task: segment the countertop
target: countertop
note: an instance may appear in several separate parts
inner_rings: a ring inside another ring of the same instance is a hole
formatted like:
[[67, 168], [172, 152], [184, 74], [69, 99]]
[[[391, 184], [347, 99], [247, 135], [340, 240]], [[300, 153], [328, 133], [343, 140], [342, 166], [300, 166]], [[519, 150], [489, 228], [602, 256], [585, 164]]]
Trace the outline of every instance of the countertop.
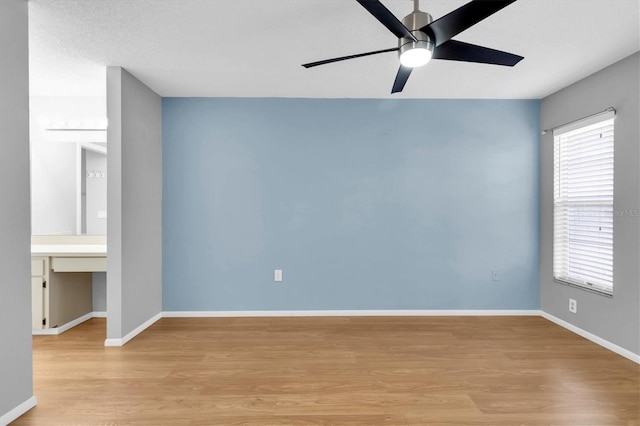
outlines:
[[107, 246], [103, 244], [37, 244], [35, 245], [31, 245], [31, 252], [32, 256], [54, 256], [77, 257], [107, 257]]

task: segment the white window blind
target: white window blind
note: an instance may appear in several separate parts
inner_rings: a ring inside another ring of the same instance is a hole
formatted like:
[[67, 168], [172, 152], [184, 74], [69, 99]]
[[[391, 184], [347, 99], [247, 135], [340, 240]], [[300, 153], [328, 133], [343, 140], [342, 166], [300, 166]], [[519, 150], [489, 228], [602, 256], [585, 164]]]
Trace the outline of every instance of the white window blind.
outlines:
[[583, 287], [611, 295], [613, 291], [613, 235], [614, 157], [614, 112], [609, 112], [554, 130], [554, 229], [553, 252], [553, 273], [556, 280]]

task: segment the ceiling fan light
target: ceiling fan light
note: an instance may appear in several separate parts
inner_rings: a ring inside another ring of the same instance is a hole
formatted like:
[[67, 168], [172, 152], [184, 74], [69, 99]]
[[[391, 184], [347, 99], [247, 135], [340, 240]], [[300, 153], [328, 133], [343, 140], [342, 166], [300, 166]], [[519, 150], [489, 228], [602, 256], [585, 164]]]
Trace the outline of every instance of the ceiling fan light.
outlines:
[[405, 51], [400, 54], [400, 61], [403, 66], [413, 68], [423, 66], [427, 64], [431, 60], [432, 56], [432, 51], [426, 48], [417, 47]]
[[412, 68], [423, 66], [431, 60], [434, 48], [434, 44], [428, 35], [421, 31], [413, 31], [412, 33], [417, 39], [416, 41], [405, 38], [399, 38], [399, 59], [402, 66]]

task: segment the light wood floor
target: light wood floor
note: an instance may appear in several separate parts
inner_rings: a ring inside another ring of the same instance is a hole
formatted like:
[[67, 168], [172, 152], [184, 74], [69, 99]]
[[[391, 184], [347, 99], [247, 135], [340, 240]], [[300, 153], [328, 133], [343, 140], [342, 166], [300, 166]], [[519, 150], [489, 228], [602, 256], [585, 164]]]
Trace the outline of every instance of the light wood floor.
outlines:
[[104, 348], [105, 320], [96, 318], [58, 336], [34, 336], [34, 384], [39, 406], [16, 421], [14, 425], [296, 425], [300, 424], [397, 425], [405, 424], [492, 425], [640, 425], [640, 366], [539, 317], [441, 317], [343, 318], [307, 318], [162, 319], [122, 348]]

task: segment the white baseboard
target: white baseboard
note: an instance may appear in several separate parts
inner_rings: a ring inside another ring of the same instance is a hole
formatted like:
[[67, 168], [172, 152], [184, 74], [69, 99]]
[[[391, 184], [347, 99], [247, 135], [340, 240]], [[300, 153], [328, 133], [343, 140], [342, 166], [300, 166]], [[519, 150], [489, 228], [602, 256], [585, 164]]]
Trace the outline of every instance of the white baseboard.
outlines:
[[12, 422], [18, 418], [37, 405], [37, 400], [35, 396], [33, 396], [28, 399], [16, 407], [0, 417], [0, 426], [5, 426]]
[[158, 313], [148, 320], [139, 326], [122, 338], [106, 339], [104, 345], [112, 347], [113, 346], [122, 346], [139, 334], [147, 328], [163, 317], [163, 313]]
[[32, 330], [32, 334], [33, 336], [40, 335], [56, 335], [60, 334], [58, 328], [51, 328], [49, 329], [34, 329]]
[[309, 317], [316, 316], [320, 317], [333, 316], [540, 316], [541, 311], [537, 310], [294, 310], [292, 311], [166, 311], [162, 312], [162, 316], [166, 318], [211, 317]]
[[36, 329], [32, 330], [32, 335], [57, 335], [62, 333], [94, 317], [93, 312], [90, 312], [63, 325], [59, 327], [52, 328], [46, 329]]
[[636, 354], [558, 318], [540, 310], [294, 310], [292, 311], [163, 311], [162, 316], [166, 318], [188, 318], [211, 317], [272, 317], [351, 316], [470, 316], [541, 316], [577, 334], [618, 354], [640, 364], [640, 355]]
[[548, 320], [557, 324], [595, 343], [620, 355], [630, 360], [640, 364], [640, 355], [634, 353], [611, 342], [597, 336], [570, 323], [545, 312], [541, 312], [541, 316]]
[[[165, 311], [157, 314], [120, 339], [106, 339], [104, 346], [122, 346], [161, 318], [191, 318], [214, 317], [301, 317], [370, 316], [541, 316], [599, 345], [635, 362], [640, 364], [640, 355], [632, 352], [561, 319], [540, 310], [293, 310], [289, 311], [276, 310], [272, 311]], [[106, 312], [95, 311], [87, 314], [60, 327], [43, 330], [33, 330], [32, 335], [57, 335], [93, 317], [106, 317]]]

